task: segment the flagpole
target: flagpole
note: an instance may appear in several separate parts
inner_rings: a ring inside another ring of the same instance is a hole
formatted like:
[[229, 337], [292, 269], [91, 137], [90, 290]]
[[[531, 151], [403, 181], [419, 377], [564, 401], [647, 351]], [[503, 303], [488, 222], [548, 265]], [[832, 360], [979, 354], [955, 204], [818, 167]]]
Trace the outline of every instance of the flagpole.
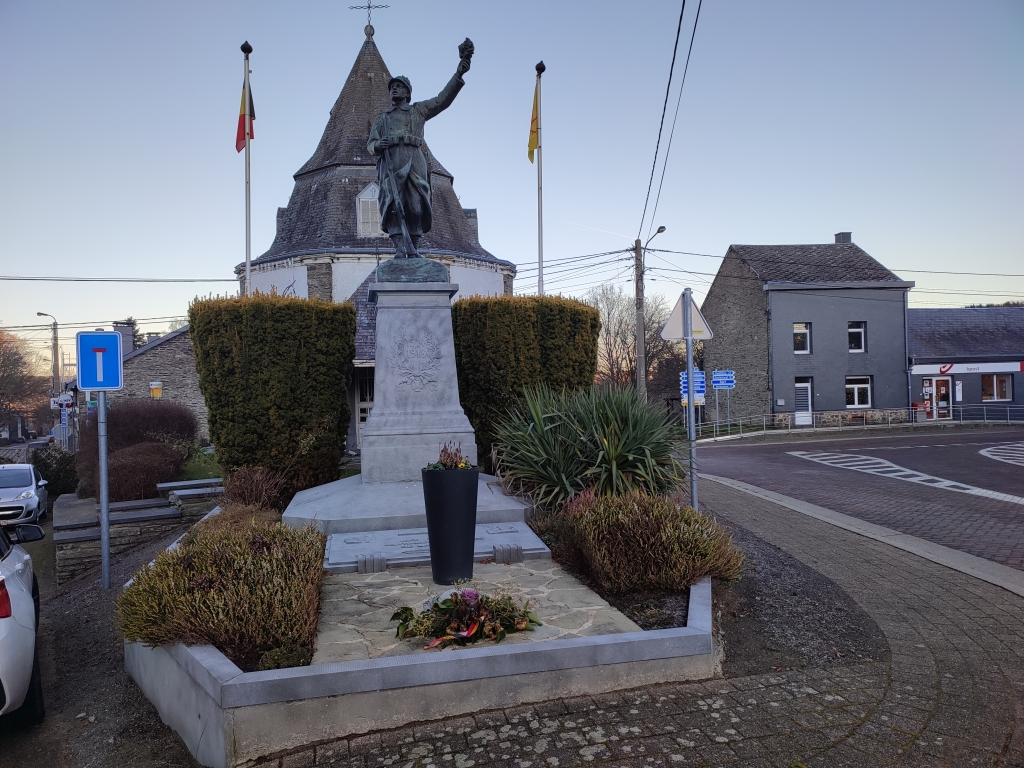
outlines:
[[537, 183], [538, 205], [538, 295], [544, 296], [543, 264], [543, 189], [541, 123], [541, 83], [542, 75], [546, 68], [542, 60], [535, 67], [537, 74], [537, 169], [538, 179]]
[[245, 211], [246, 221], [245, 225], [246, 245], [246, 268], [245, 297], [251, 296], [251, 202], [250, 179], [250, 156], [251, 122], [250, 108], [251, 102], [249, 75], [249, 55], [254, 50], [246, 40], [241, 47], [244, 57], [244, 111], [245, 149]]

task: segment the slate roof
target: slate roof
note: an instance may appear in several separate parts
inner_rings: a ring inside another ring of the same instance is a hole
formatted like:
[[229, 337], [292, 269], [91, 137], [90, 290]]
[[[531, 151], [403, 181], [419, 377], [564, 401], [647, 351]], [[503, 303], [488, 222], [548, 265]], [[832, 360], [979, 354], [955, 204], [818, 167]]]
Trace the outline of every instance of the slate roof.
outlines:
[[900, 278], [852, 242], [803, 245], [731, 245], [726, 256], [736, 256], [748, 265], [763, 282], [793, 282], [797, 283], [887, 281], [902, 281]]
[[1024, 360], [1024, 307], [993, 307], [989, 308], [952, 308], [940, 309], [912, 308], [908, 310], [908, 326], [910, 355], [919, 362], [932, 358], [937, 362], [955, 362], [960, 359], [981, 361], [978, 358], [1002, 358]]
[[[376, 116], [391, 104], [387, 89], [391, 75], [371, 37], [366, 38], [330, 115], [329, 120], [316, 151], [294, 176], [295, 185], [287, 207], [278, 209], [276, 236], [270, 248], [253, 262], [264, 263], [308, 253], [394, 253], [391, 241], [385, 237], [360, 238], [358, 234], [356, 198], [367, 185], [377, 181], [375, 158], [367, 152], [366, 145], [371, 125]], [[424, 252], [445, 252], [498, 264], [512, 264], [497, 259], [480, 245], [476, 229], [463, 209], [452, 187], [453, 177], [433, 156], [424, 144], [432, 174], [433, 228], [421, 239], [420, 250]], [[431, 84], [413, 82], [414, 92], [420, 99], [430, 97]]]
[[126, 361], [146, 353], [153, 348], [160, 345], [189, 331], [189, 326], [187, 325], [169, 332], [149, 342], [143, 346], [125, 354], [123, 358]]

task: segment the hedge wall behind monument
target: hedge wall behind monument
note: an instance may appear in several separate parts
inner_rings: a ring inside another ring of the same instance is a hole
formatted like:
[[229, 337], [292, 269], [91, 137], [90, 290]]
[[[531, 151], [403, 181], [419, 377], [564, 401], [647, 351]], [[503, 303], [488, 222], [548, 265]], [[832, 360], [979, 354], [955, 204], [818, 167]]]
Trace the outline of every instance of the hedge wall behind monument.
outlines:
[[195, 351], [200, 387], [208, 407], [210, 435], [221, 467], [226, 473], [243, 466], [260, 466], [285, 475], [289, 494], [336, 479], [350, 420], [348, 396], [354, 354], [355, 312], [354, 305], [259, 294], [251, 298], [221, 298], [195, 301], [189, 309], [190, 331]]
[[461, 403], [474, 428], [481, 461], [489, 460], [495, 418], [502, 416], [510, 405], [521, 396], [525, 385], [545, 383], [556, 390], [589, 387], [593, 382], [597, 366], [597, 345], [600, 323], [598, 309], [573, 299], [532, 296], [465, 297], [454, 304], [452, 310], [457, 370]]

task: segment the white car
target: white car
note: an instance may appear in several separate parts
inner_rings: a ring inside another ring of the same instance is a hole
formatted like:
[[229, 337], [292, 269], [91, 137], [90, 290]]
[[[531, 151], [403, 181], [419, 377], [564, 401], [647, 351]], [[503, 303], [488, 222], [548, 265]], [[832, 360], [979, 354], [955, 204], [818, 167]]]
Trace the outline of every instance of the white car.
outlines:
[[[36, 638], [39, 616], [39, 602], [38, 583], [33, 573], [31, 557], [19, 544], [14, 542], [6, 529], [0, 527], [0, 717], [10, 713], [24, 725], [35, 725], [43, 720], [44, 711], [39, 663], [36, 653]], [[42, 540], [44, 531], [35, 525], [19, 525], [14, 529], [19, 543]]]
[[0, 526], [13, 525], [24, 523], [34, 523], [45, 517], [47, 506], [47, 482], [31, 464], [0, 464]]

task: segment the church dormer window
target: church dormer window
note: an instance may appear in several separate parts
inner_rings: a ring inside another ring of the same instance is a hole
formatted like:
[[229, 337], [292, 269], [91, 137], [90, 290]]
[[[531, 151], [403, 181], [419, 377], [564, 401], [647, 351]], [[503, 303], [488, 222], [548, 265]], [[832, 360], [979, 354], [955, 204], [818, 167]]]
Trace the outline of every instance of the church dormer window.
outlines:
[[379, 188], [376, 183], [370, 183], [359, 194], [356, 201], [357, 205], [358, 236], [365, 238], [387, 236], [381, 230], [381, 224], [378, 200]]

